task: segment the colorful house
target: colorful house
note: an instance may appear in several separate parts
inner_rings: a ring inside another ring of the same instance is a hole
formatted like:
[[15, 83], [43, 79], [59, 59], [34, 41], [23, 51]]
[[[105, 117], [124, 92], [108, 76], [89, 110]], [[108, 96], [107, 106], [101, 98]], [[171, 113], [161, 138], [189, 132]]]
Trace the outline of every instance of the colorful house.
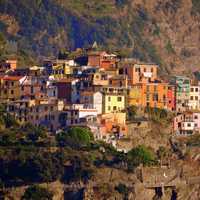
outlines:
[[106, 70], [110, 68], [115, 68], [116, 66], [117, 60], [118, 62], [117, 56], [114, 54], [109, 54], [104, 51], [92, 51], [88, 53], [88, 66], [98, 67], [102, 68]]
[[120, 112], [124, 110], [125, 110], [125, 104], [126, 100], [125, 99], [125, 95], [121, 94], [109, 93], [104, 93], [103, 96], [103, 113], [111, 113]]
[[171, 111], [175, 111], [176, 109], [176, 91], [175, 93], [176, 89], [174, 85], [168, 85], [167, 100], [167, 109]]
[[167, 109], [167, 101], [168, 87], [168, 83], [164, 83], [160, 82], [161, 83], [150, 83], [146, 84], [146, 88], [145, 92], [146, 96], [146, 106], [149, 107], [153, 107], [163, 109]]
[[83, 104], [84, 104], [84, 106], [88, 108], [92, 108], [96, 109], [98, 114], [101, 114], [102, 112], [103, 98], [103, 94], [101, 92], [85, 91], [81, 91], [80, 94], [80, 103]]
[[21, 97], [21, 86], [22, 86], [24, 81], [25, 81], [27, 77], [25, 76], [7, 76], [5, 75], [0, 77], [0, 101], [10, 101], [19, 100]]
[[200, 99], [200, 87], [197, 85], [191, 85], [190, 88], [190, 92], [189, 103], [188, 105], [190, 110], [199, 110], [200, 108], [200, 101], [199, 103]]
[[154, 64], [149, 64], [137, 63], [139, 64], [128, 65], [124, 67], [123, 72], [123, 73], [128, 75], [129, 83], [129, 85], [133, 85], [139, 83], [143, 83], [154, 82], [157, 78], [157, 70], [158, 66]]
[[128, 91], [128, 105], [130, 106], [145, 107], [146, 105], [145, 90], [145, 84], [137, 83], [139, 84], [136, 84], [130, 87]]
[[179, 112], [183, 112], [189, 109], [190, 92], [190, 79], [186, 77], [182, 76], [176, 76], [172, 78], [171, 83], [173, 85], [176, 87], [176, 111]]
[[199, 133], [200, 129], [200, 113], [198, 112], [187, 112], [189, 111], [182, 113], [177, 115], [174, 119], [173, 126], [174, 132], [179, 135], [190, 135], [194, 133]]
[[78, 103], [80, 98], [79, 89], [78, 91], [78, 86], [79, 80], [77, 79], [70, 78], [66, 79], [60, 79], [56, 82], [57, 92], [58, 99], [63, 100], [67, 103]]

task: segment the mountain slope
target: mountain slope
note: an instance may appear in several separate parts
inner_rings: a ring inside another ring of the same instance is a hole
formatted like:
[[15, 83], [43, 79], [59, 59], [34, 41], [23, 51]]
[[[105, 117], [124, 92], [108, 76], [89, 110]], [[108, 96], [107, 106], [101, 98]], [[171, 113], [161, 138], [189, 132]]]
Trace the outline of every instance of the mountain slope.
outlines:
[[199, 19], [200, 5], [197, 0], [166, 0], [162, 1], [158, 0], [103, 0], [101, 1], [95, 0], [90, 1], [84, 0], [22, 0], [18, 1], [12, 0], [0, 0], [0, 30], [9, 41], [16, 41], [19, 49], [23, 49], [27, 53], [36, 56], [51, 56], [57, 54], [60, 49], [73, 49], [90, 45], [95, 41], [108, 50], [116, 50], [120, 48], [125, 55], [133, 56], [143, 61], [152, 62], [156, 62], [162, 66], [161, 71], [172, 73], [174, 70], [178, 73], [185, 71], [189, 72], [200, 67], [199, 63], [200, 59], [199, 43], [200, 33]]

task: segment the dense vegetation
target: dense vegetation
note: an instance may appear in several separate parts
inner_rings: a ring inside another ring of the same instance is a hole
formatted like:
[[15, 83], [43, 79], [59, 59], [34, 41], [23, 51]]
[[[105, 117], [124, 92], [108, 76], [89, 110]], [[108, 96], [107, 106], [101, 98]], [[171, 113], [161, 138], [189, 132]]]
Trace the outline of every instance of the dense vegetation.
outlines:
[[22, 0], [18, 1], [10, 0], [0, 0], [0, 12], [3, 16], [7, 14], [15, 19], [16, 23], [19, 27], [18, 33], [7, 33], [8, 26], [5, 21], [1, 21], [1, 31], [8, 41], [13, 41], [17, 42], [18, 52], [26, 61], [27, 55], [38, 56], [43, 55], [47, 56], [52, 55], [56, 55], [60, 49], [74, 49], [80, 47], [86, 47], [95, 41], [108, 50], [118, 50], [119, 48], [123, 55], [130, 56], [134, 56], [144, 61], [153, 61], [159, 64], [163, 64], [153, 44], [147, 40], [143, 40], [142, 35], [145, 24], [149, 23], [150, 17], [146, 10], [140, 7], [137, 7], [132, 10], [127, 12], [129, 15], [124, 23], [124, 17], [116, 17], [115, 14], [121, 12], [124, 8], [129, 9], [130, 0], [117, 0], [113, 1], [105, 0], [101, 1], [95, 0], [91, 1], [81, 0], [64, 0], [54, 1], [46, 0], [42, 1], [38, 0]]
[[[43, 127], [36, 127], [28, 123], [21, 125], [11, 116], [6, 112], [3, 106], [0, 106], [0, 189], [0, 195], [4, 188], [9, 187], [42, 183], [45, 182], [60, 181], [64, 183], [69, 183], [77, 181], [87, 182], [95, 173], [98, 168], [106, 166], [107, 167], [120, 169], [129, 172], [133, 172], [137, 166], [141, 164], [146, 165], [153, 165], [157, 164], [157, 157], [152, 150], [144, 146], [138, 146], [126, 154], [121, 152], [117, 152], [115, 148], [102, 142], [94, 141], [90, 130], [83, 128], [75, 127], [63, 132], [59, 133], [56, 137], [48, 135], [46, 131]], [[24, 199], [33, 199], [32, 192], [37, 190], [36, 194], [43, 194], [44, 190], [35, 186], [27, 189], [24, 195]], [[124, 189], [121, 185], [117, 190], [123, 192]]]
[[32, 186], [31, 186], [27, 188], [22, 198], [22, 200], [52, 200], [53, 198], [53, 194], [46, 189], [38, 186], [36, 185]]

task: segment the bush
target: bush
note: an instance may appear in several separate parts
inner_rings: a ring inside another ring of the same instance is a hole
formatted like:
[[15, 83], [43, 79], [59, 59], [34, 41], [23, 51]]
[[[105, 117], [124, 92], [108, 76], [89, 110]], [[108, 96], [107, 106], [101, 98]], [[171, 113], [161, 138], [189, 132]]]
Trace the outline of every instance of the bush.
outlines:
[[57, 135], [56, 138], [57, 141], [60, 146], [69, 146], [73, 148], [77, 148], [89, 146], [91, 141], [93, 140], [93, 137], [92, 132], [85, 128], [75, 127], [70, 129], [66, 132], [63, 132]]
[[116, 190], [121, 194], [124, 196], [124, 200], [128, 200], [129, 188], [125, 185], [121, 183], [119, 183], [118, 186], [115, 187], [115, 191]]
[[44, 188], [36, 185], [32, 186], [31, 186], [27, 188], [22, 198], [22, 200], [51, 200], [53, 199], [53, 195], [52, 192], [51, 192]]
[[143, 164], [145, 166], [154, 165], [156, 162], [155, 156], [153, 152], [149, 149], [143, 145], [141, 145], [137, 147], [128, 152], [127, 156], [128, 162], [129, 167], [133, 167], [132, 168], [139, 166], [141, 164]]

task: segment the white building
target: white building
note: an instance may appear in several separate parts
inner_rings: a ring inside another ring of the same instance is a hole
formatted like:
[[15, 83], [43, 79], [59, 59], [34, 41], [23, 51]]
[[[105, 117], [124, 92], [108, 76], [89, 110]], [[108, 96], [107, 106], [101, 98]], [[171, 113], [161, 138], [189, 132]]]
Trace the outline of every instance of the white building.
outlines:
[[200, 106], [200, 100], [199, 95], [200, 97], [199, 93], [200, 95], [200, 87], [196, 85], [191, 85], [190, 90], [190, 94], [189, 105], [189, 109], [192, 110], [199, 110]]

